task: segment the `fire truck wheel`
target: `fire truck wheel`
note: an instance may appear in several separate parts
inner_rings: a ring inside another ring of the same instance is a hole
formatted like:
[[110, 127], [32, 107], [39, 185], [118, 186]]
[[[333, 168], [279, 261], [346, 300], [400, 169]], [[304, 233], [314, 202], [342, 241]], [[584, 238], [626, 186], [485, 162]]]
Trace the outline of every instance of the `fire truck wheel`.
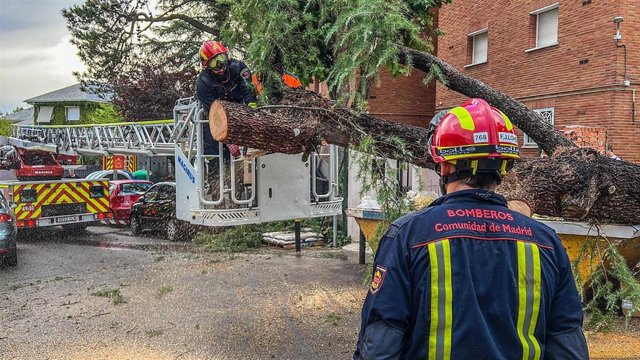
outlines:
[[165, 231], [168, 240], [173, 241], [182, 241], [186, 239], [188, 230], [188, 224], [185, 223], [175, 218], [171, 218], [167, 223]]
[[130, 222], [130, 228], [133, 235], [140, 235], [142, 232], [142, 230], [139, 218], [137, 218], [139, 217], [135, 215], [131, 217]]

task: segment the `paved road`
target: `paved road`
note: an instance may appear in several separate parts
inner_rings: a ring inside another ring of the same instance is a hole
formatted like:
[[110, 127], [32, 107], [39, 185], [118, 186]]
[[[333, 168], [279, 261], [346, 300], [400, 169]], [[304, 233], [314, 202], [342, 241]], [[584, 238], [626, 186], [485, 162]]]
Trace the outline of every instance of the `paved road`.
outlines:
[[[19, 267], [0, 269], [0, 359], [32, 360], [47, 359], [174, 360], [298, 359], [311, 360], [333, 360], [350, 358], [359, 325], [359, 310], [366, 290], [362, 285], [364, 267], [357, 265], [357, 253], [338, 251], [303, 249], [303, 256], [295, 256], [294, 252], [268, 249], [237, 255], [194, 252], [190, 245], [172, 243], [150, 236], [134, 237], [125, 229], [90, 228], [88, 233], [68, 234], [58, 231], [41, 233], [36, 239], [19, 244]], [[632, 329], [622, 329], [606, 334], [587, 334], [593, 359], [638, 359], [640, 352], [640, 321], [632, 321]], [[101, 293], [112, 297], [96, 296]]]
[[[0, 270], [0, 358], [7, 359], [330, 359], [348, 359], [356, 336], [359, 307], [366, 290], [361, 285], [363, 268], [341, 253], [309, 250], [301, 257], [272, 250], [240, 255], [136, 250], [107, 246], [115, 243], [158, 245], [167, 243], [153, 238], [133, 238], [121, 230], [90, 229], [90, 233], [77, 236], [56, 232], [19, 245], [19, 266]], [[108, 290], [121, 294], [123, 303], [93, 294]], [[83, 246], [87, 243], [101, 246]]]

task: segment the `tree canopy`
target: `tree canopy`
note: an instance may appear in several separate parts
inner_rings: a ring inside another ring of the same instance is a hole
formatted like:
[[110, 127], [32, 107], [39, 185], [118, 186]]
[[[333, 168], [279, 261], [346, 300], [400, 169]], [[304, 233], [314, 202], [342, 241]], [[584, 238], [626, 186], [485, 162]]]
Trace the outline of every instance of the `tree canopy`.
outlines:
[[143, 62], [129, 75], [116, 77], [110, 81], [114, 91], [114, 96], [112, 103], [117, 107], [124, 118], [128, 121], [137, 121], [167, 119], [172, 117], [173, 110], [176, 100], [193, 95], [195, 90], [195, 79], [197, 74], [192, 68], [171, 70], [164, 69], [151, 62]]
[[346, 90], [366, 95], [383, 64], [396, 74], [408, 71], [408, 67], [400, 67], [396, 46], [405, 45], [421, 50], [431, 49], [428, 35], [433, 34], [434, 10], [451, 0], [216, 0], [158, 0], [156, 8], [151, 8], [149, 0], [87, 0], [84, 4], [71, 7], [62, 11], [72, 36], [72, 43], [78, 47], [80, 56], [88, 70], [78, 76], [82, 79], [105, 81], [135, 73], [144, 61], [153, 61], [158, 66], [174, 72], [198, 66], [197, 52], [202, 41], [214, 38], [221, 40], [232, 49], [232, 55], [244, 59], [254, 71], [261, 74], [267, 90], [279, 86], [279, 74], [284, 70], [296, 73], [306, 85], [314, 79], [328, 81], [332, 89], [342, 93]]

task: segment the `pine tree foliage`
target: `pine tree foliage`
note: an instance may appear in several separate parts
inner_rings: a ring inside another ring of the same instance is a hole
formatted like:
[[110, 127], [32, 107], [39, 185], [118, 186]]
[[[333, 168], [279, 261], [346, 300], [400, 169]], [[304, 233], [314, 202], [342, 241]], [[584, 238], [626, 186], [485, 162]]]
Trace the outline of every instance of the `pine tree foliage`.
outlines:
[[261, 74], [267, 90], [277, 89], [280, 85], [280, 74], [284, 71], [296, 73], [306, 85], [314, 79], [327, 80], [335, 93], [347, 91], [360, 94], [356, 99], [363, 100], [377, 77], [381, 64], [396, 74], [405, 73], [409, 70], [400, 66], [397, 57], [397, 45], [406, 45], [422, 50], [431, 49], [427, 35], [433, 32], [433, 10], [450, 0], [219, 0], [159, 0], [153, 9], [149, 0], [88, 0], [83, 4], [63, 10], [72, 39], [88, 69], [84, 74], [76, 74], [83, 80], [109, 81], [117, 77], [132, 74], [145, 59], [156, 59], [160, 66], [170, 66], [173, 62], [164, 63], [161, 59], [177, 59], [185, 66], [198, 67], [197, 51], [203, 40], [217, 38], [234, 48], [233, 55], [244, 59], [254, 71]]
[[[623, 301], [631, 306], [628, 310], [625, 317], [627, 324], [633, 313], [640, 312], [640, 283], [628, 265], [626, 260], [619, 252], [620, 241], [613, 241], [603, 235], [593, 238], [585, 238], [579, 254], [573, 262], [573, 271], [578, 289], [585, 307], [585, 311], [588, 315], [587, 327], [596, 330], [607, 330], [616, 316], [621, 313]], [[587, 278], [583, 278], [580, 268], [586, 266], [592, 270]]]
[[[87, 67], [86, 73], [76, 75], [83, 80], [108, 81], [118, 76], [129, 74], [136, 69], [142, 61], [151, 58], [159, 59], [178, 58], [184, 66], [192, 66], [200, 44], [203, 40], [219, 35], [219, 30], [228, 19], [229, 7], [221, 2], [198, 0], [161, 0], [157, 1], [141, 0], [88, 0], [80, 5], [76, 5], [62, 11], [72, 38], [70, 42], [78, 48], [78, 54]], [[152, 3], [157, 3], [156, 8], [152, 8]]]

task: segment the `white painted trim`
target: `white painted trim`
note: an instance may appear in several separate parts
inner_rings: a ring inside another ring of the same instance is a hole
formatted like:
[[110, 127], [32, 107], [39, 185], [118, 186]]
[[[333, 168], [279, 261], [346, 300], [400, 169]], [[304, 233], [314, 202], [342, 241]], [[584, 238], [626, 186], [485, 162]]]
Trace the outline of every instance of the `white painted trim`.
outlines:
[[539, 9], [533, 11], [528, 14], [532, 15], [538, 15], [541, 13], [552, 10], [558, 8], [559, 8], [559, 2], [556, 2], [556, 3], [549, 5]]
[[525, 52], [532, 52], [538, 50], [547, 48], [557, 46], [559, 44], [556, 40], [556, 42], [551, 44], [539, 47], [536, 47], [525, 50]]
[[475, 36], [483, 33], [488, 32], [488, 27], [472, 32], [467, 35], [469, 37]]
[[487, 61], [482, 61], [484, 62], [475, 63], [464, 65], [464, 68], [475, 67], [473, 66], [484, 64], [489, 62]]

